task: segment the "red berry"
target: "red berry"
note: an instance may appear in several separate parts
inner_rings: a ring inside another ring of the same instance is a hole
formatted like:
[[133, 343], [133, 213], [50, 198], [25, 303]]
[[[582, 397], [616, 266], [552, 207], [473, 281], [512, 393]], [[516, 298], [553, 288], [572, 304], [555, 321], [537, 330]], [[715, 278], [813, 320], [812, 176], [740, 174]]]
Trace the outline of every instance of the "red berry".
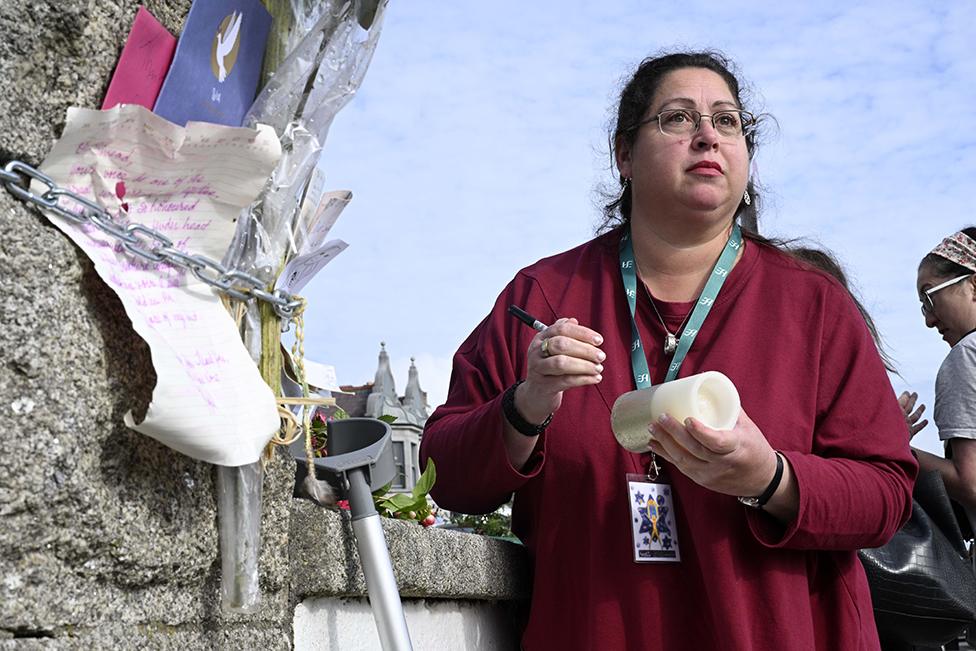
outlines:
[[436, 519], [434, 515], [430, 514], [420, 522], [425, 527], [429, 527], [436, 523]]

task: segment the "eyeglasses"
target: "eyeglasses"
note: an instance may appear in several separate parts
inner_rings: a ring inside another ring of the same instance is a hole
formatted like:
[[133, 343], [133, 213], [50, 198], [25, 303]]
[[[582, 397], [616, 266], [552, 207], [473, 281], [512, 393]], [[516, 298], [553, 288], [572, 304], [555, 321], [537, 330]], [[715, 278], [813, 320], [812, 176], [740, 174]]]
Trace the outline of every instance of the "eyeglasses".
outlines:
[[935, 308], [931, 296], [935, 293], [971, 277], [976, 274], [970, 273], [946, 281], [923, 291], [920, 296], [922, 314], [926, 316], [932, 314]]
[[656, 120], [661, 134], [675, 136], [686, 136], [694, 134], [699, 130], [702, 119], [707, 118], [711, 121], [713, 128], [723, 137], [738, 137], [748, 132], [757, 123], [754, 115], [746, 111], [738, 110], [719, 111], [711, 115], [704, 114], [692, 109], [670, 109], [645, 119], [639, 123], [638, 127]]

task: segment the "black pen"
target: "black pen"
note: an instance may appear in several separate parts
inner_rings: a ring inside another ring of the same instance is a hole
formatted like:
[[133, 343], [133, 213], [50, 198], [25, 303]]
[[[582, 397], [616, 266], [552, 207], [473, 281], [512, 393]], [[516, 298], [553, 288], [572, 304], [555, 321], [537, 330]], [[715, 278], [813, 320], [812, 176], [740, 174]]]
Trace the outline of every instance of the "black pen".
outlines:
[[548, 327], [548, 326], [515, 305], [510, 305], [508, 312], [521, 321], [536, 330], [541, 332]]

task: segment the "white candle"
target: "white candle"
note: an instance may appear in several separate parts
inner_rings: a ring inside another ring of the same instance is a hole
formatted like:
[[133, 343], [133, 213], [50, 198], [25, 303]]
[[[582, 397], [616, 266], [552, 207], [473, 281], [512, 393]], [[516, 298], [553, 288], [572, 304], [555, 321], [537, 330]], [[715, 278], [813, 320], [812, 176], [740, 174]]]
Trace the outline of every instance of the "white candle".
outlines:
[[651, 437], [648, 427], [665, 412], [680, 422], [692, 417], [714, 429], [726, 430], [734, 427], [740, 413], [740, 398], [734, 385], [728, 377], [717, 371], [709, 371], [623, 394], [616, 401], [611, 412], [611, 425], [618, 442], [628, 450], [639, 453], [648, 451]]

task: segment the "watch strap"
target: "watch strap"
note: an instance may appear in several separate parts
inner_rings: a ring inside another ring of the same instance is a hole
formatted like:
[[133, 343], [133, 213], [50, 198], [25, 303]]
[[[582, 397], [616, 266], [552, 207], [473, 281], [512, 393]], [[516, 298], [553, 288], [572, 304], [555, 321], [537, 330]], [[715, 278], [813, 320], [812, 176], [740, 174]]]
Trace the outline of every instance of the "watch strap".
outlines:
[[784, 473], [784, 460], [782, 455], [776, 451], [777, 463], [774, 475], [767, 487], [759, 496], [753, 497], [737, 497], [742, 504], [755, 508], [763, 508], [768, 502], [778, 488]]
[[507, 389], [503, 395], [502, 400], [502, 407], [505, 418], [513, 428], [521, 434], [531, 437], [541, 435], [550, 423], [553, 417], [551, 413], [542, 423], [537, 425], [529, 422], [519, 413], [515, 405], [515, 393], [518, 387], [525, 381], [520, 379]]

